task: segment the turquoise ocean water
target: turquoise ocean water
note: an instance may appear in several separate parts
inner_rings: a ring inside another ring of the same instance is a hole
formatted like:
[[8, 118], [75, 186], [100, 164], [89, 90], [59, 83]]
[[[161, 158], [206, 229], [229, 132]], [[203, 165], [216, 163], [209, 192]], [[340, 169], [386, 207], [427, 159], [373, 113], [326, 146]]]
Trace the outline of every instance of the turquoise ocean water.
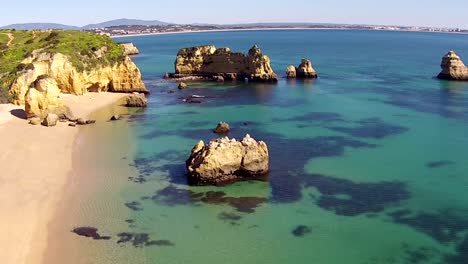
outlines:
[[[134, 155], [122, 157], [121, 146], [116, 142], [98, 163], [102, 166], [117, 160], [124, 169], [106, 174], [108, 178], [118, 178], [118, 188], [105, 188], [104, 194], [89, 197], [88, 202], [96, 205], [94, 209], [75, 209], [83, 218], [73, 221], [74, 226], [92, 225], [113, 239], [97, 241], [70, 235], [74, 243], [96, 245], [92, 254], [82, 254], [74, 260], [78, 263], [315, 263], [321, 264], [416, 263], [468, 263], [468, 83], [440, 81], [434, 78], [440, 70], [440, 59], [450, 49], [468, 60], [468, 35], [390, 32], [341, 31], [276, 31], [208, 33], [133, 37], [118, 40], [133, 42], [142, 52], [135, 59], [151, 92], [148, 109], [134, 113], [126, 121], [132, 133], [120, 140], [131, 141]], [[282, 77], [287, 65], [298, 64], [303, 56], [311, 59], [320, 77], [313, 81], [291, 81], [281, 78], [278, 84], [212, 83], [191, 83], [188, 90], [178, 91], [175, 84], [161, 79], [163, 73], [173, 71], [174, 58], [179, 48], [212, 43], [245, 52], [255, 43], [271, 58], [273, 68]], [[224, 187], [191, 187], [187, 185], [184, 164], [193, 146], [201, 139], [207, 141], [215, 137], [211, 130], [220, 121], [227, 121], [233, 129], [230, 136], [240, 138], [247, 134], [270, 145], [271, 171], [268, 182], [243, 182]], [[106, 218], [99, 204], [111, 201], [122, 212]], [[191, 95], [208, 96], [199, 104], [186, 104], [181, 99]]]

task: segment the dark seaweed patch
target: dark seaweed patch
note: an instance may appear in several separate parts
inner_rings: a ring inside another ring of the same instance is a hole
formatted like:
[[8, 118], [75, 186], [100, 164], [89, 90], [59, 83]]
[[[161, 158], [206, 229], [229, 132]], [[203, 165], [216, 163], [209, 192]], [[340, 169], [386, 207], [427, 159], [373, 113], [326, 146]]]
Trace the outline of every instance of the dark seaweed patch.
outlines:
[[353, 216], [370, 213], [376, 213], [384, 211], [388, 205], [395, 204], [410, 197], [409, 193], [406, 189], [404, 184], [399, 182], [358, 183], [353, 182], [349, 180], [330, 177], [318, 174], [315, 174], [304, 177], [304, 183], [306, 187], [314, 187], [322, 194], [317, 200], [317, 205], [325, 209], [333, 211], [337, 214], [345, 216]]
[[457, 246], [455, 255], [451, 255], [446, 257], [446, 263], [449, 264], [466, 264], [468, 259], [468, 235], [466, 235], [462, 242]]
[[290, 121], [311, 122], [315, 123], [318, 122], [322, 123], [339, 122], [346, 122], [346, 121], [340, 114], [332, 112], [311, 112], [306, 114], [289, 118], [274, 118], [273, 121], [276, 122]]
[[239, 215], [234, 213], [225, 212], [223, 212], [217, 215], [220, 220], [227, 221], [235, 222], [240, 220], [243, 218]]
[[311, 228], [307, 226], [303, 225], [300, 225], [290, 232], [295, 236], [298, 237], [302, 237], [312, 232]]
[[435, 249], [424, 247], [419, 248], [410, 250], [406, 244], [406, 251], [405, 249], [406, 257], [406, 261], [409, 263], [417, 264], [421, 264], [429, 262], [429, 261], [434, 259], [434, 254]]
[[125, 207], [126, 206], [132, 210], [135, 211], [139, 211], [143, 210], [141, 206], [141, 203], [137, 201], [132, 201], [134, 202], [125, 203]]
[[461, 233], [468, 231], [468, 219], [461, 218], [461, 217], [449, 210], [442, 211], [437, 213], [429, 213], [423, 212], [415, 214], [408, 210], [398, 210], [400, 211], [393, 212], [388, 215], [392, 218], [394, 222], [407, 225], [430, 236], [436, 240], [445, 243], [456, 241]]
[[379, 118], [371, 118], [367, 119], [364, 119], [357, 122], [360, 126], [352, 127], [329, 127], [330, 129], [350, 135], [355, 137], [368, 138], [381, 139], [389, 136], [398, 134], [406, 132], [409, 129], [404, 127], [387, 123]]
[[98, 233], [98, 229], [97, 228], [89, 227], [79, 227], [74, 229], [73, 228], [72, 232], [80, 236], [91, 238], [95, 240], [108, 240], [112, 238], [109, 236], [102, 236]]
[[152, 198], [153, 201], [171, 206], [182, 205], [197, 205], [201, 203], [219, 205], [228, 205], [236, 209], [237, 211], [245, 213], [253, 213], [257, 207], [266, 202], [267, 198], [257, 197], [232, 197], [226, 196], [226, 193], [220, 191], [216, 192], [212, 191], [208, 192], [196, 192], [189, 190], [176, 188], [175, 186], [169, 186], [157, 192]]
[[139, 248], [149, 246], [174, 246], [174, 245], [171, 241], [167, 240], [151, 240], [149, 234], [145, 233], [134, 233], [122, 232], [117, 235], [120, 239], [116, 242], [119, 244], [131, 243], [132, 245], [133, 246]]
[[438, 168], [446, 166], [453, 165], [454, 163], [454, 162], [446, 160], [441, 160], [439, 161], [431, 161], [426, 164], [426, 167], [431, 168]]

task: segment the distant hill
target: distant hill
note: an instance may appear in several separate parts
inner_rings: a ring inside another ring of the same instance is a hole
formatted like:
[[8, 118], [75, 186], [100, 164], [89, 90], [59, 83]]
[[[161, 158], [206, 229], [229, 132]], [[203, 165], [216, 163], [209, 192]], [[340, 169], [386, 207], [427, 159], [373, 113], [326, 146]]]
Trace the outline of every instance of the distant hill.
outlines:
[[40, 30], [51, 29], [64, 29], [69, 30], [76, 29], [80, 29], [79, 27], [66, 25], [53, 23], [25, 23], [21, 24], [13, 24], [1, 27], [0, 28], [1, 29], [5, 29], [26, 30], [31, 30], [36, 29]]
[[116, 26], [137, 25], [147, 25], [152, 26], [165, 25], [169, 25], [173, 23], [169, 23], [156, 20], [145, 20], [131, 19], [127, 19], [123, 18], [125, 19], [120, 19], [108, 21], [96, 24], [90, 24], [82, 27], [82, 29], [100, 28]]

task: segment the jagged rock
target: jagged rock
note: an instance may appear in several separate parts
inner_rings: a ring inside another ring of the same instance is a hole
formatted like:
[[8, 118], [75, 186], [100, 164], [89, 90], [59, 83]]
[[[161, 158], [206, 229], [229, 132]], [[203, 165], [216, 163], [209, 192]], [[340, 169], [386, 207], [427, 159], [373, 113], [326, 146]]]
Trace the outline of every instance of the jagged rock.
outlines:
[[175, 62], [175, 74], [171, 77], [178, 78], [196, 77], [214, 79], [220, 76], [227, 80], [242, 80], [247, 79], [254, 82], [275, 82], [279, 79], [270, 66], [270, 59], [265, 55], [261, 51], [256, 45], [249, 50], [248, 55], [236, 52], [232, 52], [229, 48], [217, 48], [212, 45], [180, 49]]
[[120, 116], [118, 115], [113, 115], [110, 119], [110, 121], [113, 121], [120, 120]]
[[42, 121], [41, 118], [37, 117], [34, 117], [29, 119], [29, 124], [34, 125], [40, 125]]
[[130, 107], [147, 107], [147, 99], [145, 95], [143, 94], [133, 94], [126, 97], [126, 102], [125, 106]]
[[454, 51], [450, 51], [443, 57], [441, 65], [442, 70], [438, 76], [439, 79], [450, 80], [468, 80], [468, 69], [465, 65], [461, 59]]
[[177, 88], [182, 90], [183, 89], [187, 89], [188, 87], [188, 85], [184, 82], [180, 82], [178, 86], [179, 87]]
[[235, 139], [223, 138], [212, 140], [207, 146], [202, 140], [194, 147], [189, 158], [186, 163], [190, 183], [193, 185], [220, 185], [232, 183], [241, 180], [263, 178], [269, 171], [269, 157], [267, 145], [261, 141], [258, 142], [248, 135], [240, 142]]
[[89, 91], [96, 92], [138, 92], [149, 93], [141, 78], [141, 74], [138, 68], [127, 55], [121, 61], [117, 62], [113, 65], [96, 67], [93, 71], [80, 71], [74, 67], [68, 57], [60, 53], [42, 53], [35, 51], [20, 63], [29, 66], [18, 73], [18, 76], [11, 86], [9, 92], [14, 99], [13, 103], [20, 105], [25, 103], [25, 95], [31, 85], [35, 82], [38, 77], [46, 75], [55, 80], [59, 89], [63, 93], [68, 93], [76, 95], [83, 95]]
[[44, 119], [42, 122], [42, 125], [45, 126], [49, 127], [56, 126], [57, 123], [59, 119], [58, 115], [49, 113]]
[[224, 122], [220, 122], [220, 124], [219, 122], [217, 126], [213, 131], [214, 133], [221, 134], [225, 134], [229, 132], [230, 131], [230, 127], [228, 123]]
[[124, 48], [124, 55], [138, 55], [140, 53], [137, 47], [135, 47], [133, 43], [129, 42], [131, 43], [120, 43]]
[[293, 79], [297, 77], [296, 71], [296, 67], [292, 65], [291, 65], [287, 67], [286, 71], [286, 75], [288, 79]]
[[25, 99], [25, 111], [28, 118], [38, 117], [42, 120], [50, 113], [55, 114], [64, 119], [72, 118], [72, 114], [70, 109], [65, 105], [63, 101], [60, 97], [60, 91], [55, 80], [51, 78], [43, 76], [45, 77], [39, 77], [33, 84], [26, 94]]

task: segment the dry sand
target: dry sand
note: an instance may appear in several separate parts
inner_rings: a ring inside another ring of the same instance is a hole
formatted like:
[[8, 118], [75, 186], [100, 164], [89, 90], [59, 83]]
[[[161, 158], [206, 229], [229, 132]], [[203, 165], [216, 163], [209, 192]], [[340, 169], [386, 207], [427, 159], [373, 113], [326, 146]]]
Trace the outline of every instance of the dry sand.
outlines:
[[[44, 251], [47, 245], [47, 227], [63, 194], [63, 190], [72, 166], [72, 155], [74, 140], [79, 132], [79, 128], [68, 127], [68, 123], [60, 123], [55, 127], [31, 126], [24, 118], [24, 108], [12, 105], [0, 105], [0, 145], [2, 150], [0, 154], [0, 213], [0, 263], [5, 264], [41, 263]], [[84, 96], [62, 95], [65, 101], [77, 117], [86, 117], [93, 112], [99, 109], [112, 104], [123, 98], [126, 94], [108, 93], [90, 93]]]

